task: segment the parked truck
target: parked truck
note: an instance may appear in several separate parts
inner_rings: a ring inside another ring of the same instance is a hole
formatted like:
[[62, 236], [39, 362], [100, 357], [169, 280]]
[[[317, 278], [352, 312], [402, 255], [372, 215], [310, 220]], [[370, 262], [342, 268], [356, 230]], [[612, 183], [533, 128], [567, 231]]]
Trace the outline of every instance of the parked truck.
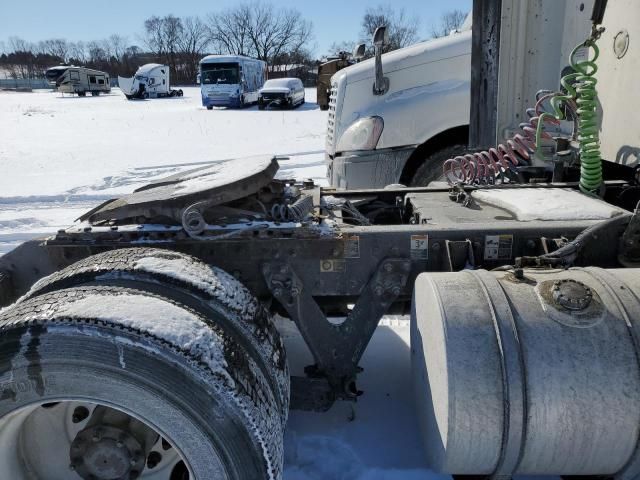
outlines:
[[169, 66], [160, 64], [150, 63], [139, 67], [134, 76], [129, 78], [118, 76], [118, 83], [121, 90], [128, 100], [135, 99], [159, 98], [168, 97], [179, 97], [183, 96], [183, 89], [172, 89], [170, 85], [170, 70]]
[[[384, 31], [373, 42], [376, 53], [374, 57], [340, 70], [331, 78], [325, 152], [329, 184], [339, 188], [380, 188], [390, 184], [423, 185], [440, 176], [438, 165], [452, 154], [462, 152], [466, 146], [469, 126], [471, 37], [471, 15], [461, 28], [445, 37], [422, 42], [383, 55]], [[377, 74], [386, 82], [378, 88], [372, 87]]]
[[61, 65], [46, 69], [45, 76], [50, 85], [55, 86], [58, 92], [65, 93], [76, 94], [83, 97], [89, 92], [92, 96], [97, 96], [103, 93], [110, 93], [111, 89], [109, 74], [102, 71], [92, 69], [84, 67], [79, 67], [71, 65]]
[[321, 110], [328, 110], [330, 97], [331, 85], [331, 79], [335, 73], [351, 65], [355, 64], [362, 52], [358, 53], [358, 48], [364, 49], [364, 43], [362, 47], [359, 45], [353, 55], [348, 52], [339, 52], [336, 56], [328, 57], [327, 60], [318, 66], [317, 89], [317, 103]]
[[[640, 52], [628, 33], [640, 20], [640, 8], [633, 0], [607, 2], [484, 0], [473, 5], [477, 29], [472, 61], [479, 66], [470, 86], [478, 107], [471, 110], [471, 124], [486, 127], [480, 134], [473, 127], [469, 140], [475, 149], [440, 165], [451, 186], [345, 190], [320, 187], [309, 181], [276, 179], [277, 157], [225, 162], [178, 174], [97, 206], [79, 219], [80, 223], [47, 238], [30, 240], [0, 258], [0, 354], [0, 477], [15, 479], [211, 479], [281, 479], [283, 466], [283, 432], [289, 408], [325, 411], [336, 401], [355, 401], [362, 394], [357, 385], [359, 363], [380, 318], [387, 313], [411, 312], [411, 351], [418, 423], [423, 431], [426, 463], [437, 472], [498, 478], [516, 475], [582, 475], [636, 479], [639, 473], [640, 375], [640, 190], [637, 153], [640, 143], [637, 97], [618, 95], [634, 84]], [[476, 140], [498, 131], [507, 105], [528, 100], [537, 104], [510, 146], [485, 154]], [[295, 322], [314, 359], [302, 375], [290, 376], [285, 348], [271, 317], [276, 314]], [[529, 89], [532, 79], [550, 74], [535, 67], [556, 60], [573, 66], [560, 83], [541, 93]], [[587, 27], [580, 47], [561, 60], [564, 32]], [[386, 84], [382, 76], [368, 86], [382, 91]], [[593, 81], [596, 68], [599, 81], [596, 96]], [[600, 130], [602, 159], [596, 154]]]

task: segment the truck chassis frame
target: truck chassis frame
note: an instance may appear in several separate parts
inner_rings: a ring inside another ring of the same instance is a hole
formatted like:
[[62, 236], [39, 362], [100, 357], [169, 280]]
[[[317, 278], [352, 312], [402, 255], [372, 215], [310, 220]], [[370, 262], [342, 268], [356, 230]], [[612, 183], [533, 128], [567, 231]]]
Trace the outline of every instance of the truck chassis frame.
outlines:
[[[437, 208], [478, 215], [459, 199], [466, 195], [464, 189], [455, 193], [446, 188], [415, 188], [394, 190], [322, 191], [322, 195], [334, 195], [349, 199], [376, 197], [391, 204], [410, 202], [414, 205], [414, 224], [394, 225], [342, 225], [329, 234], [308, 226], [289, 227], [277, 224], [269, 228], [236, 230], [216, 229], [197, 239], [187, 236], [182, 228], [161, 225], [83, 226], [62, 230], [49, 239], [29, 241], [0, 259], [0, 304], [7, 305], [26, 292], [36, 280], [84, 258], [107, 250], [136, 247], [166, 248], [186, 253], [232, 274], [274, 312], [282, 314], [295, 322], [316, 361], [305, 368], [306, 377], [292, 377], [292, 408], [321, 411], [328, 410], [335, 400], [354, 400], [361, 394], [356, 383], [360, 360], [381, 317], [388, 313], [408, 313], [416, 275], [428, 271], [455, 271], [468, 267], [491, 269], [515, 264], [517, 258], [540, 255], [554, 250], [597, 222], [586, 220], [521, 222], [489, 211], [472, 221], [442, 223], [424, 217], [422, 212]], [[580, 254], [591, 265], [606, 267], [617, 265], [618, 241], [625, 228], [619, 227], [600, 233], [597, 247], [586, 246]], [[506, 239], [506, 249], [496, 258], [487, 258], [486, 249], [495, 238]], [[532, 188], [567, 189], [575, 184], [542, 184]], [[613, 181], [608, 184], [611, 189], [624, 188], [625, 182]]]

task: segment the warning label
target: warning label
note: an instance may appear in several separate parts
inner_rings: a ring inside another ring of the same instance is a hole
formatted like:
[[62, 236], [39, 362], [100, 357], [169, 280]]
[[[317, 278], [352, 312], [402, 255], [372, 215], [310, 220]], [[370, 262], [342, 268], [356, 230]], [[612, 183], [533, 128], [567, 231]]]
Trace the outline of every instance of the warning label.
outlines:
[[424, 260], [428, 259], [428, 235], [412, 235], [410, 239], [410, 255], [412, 259], [420, 260]]
[[359, 235], [349, 235], [345, 237], [344, 252], [344, 258], [360, 258]]
[[484, 260], [496, 260], [509, 259], [512, 257], [513, 235], [487, 235], [485, 238]]

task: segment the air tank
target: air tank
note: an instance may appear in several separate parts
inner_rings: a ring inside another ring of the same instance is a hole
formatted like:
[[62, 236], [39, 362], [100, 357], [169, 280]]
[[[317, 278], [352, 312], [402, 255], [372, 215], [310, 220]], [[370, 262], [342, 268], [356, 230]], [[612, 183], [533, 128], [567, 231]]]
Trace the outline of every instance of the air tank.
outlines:
[[416, 279], [412, 309], [411, 351], [417, 409], [429, 466], [437, 472], [462, 475], [614, 475], [621, 479], [637, 478], [640, 473], [639, 431], [640, 423], [640, 269], [605, 270], [596, 268], [577, 268], [566, 270], [526, 270], [517, 274], [510, 272], [465, 271], [453, 273], [423, 273]]

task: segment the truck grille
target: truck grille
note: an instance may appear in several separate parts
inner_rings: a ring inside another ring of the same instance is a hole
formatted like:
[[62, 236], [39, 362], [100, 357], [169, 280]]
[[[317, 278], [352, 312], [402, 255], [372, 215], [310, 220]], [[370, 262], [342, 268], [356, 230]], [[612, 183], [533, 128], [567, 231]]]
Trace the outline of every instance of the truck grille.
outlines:
[[328, 113], [327, 130], [326, 139], [327, 151], [333, 153], [335, 149], [335, 137], [334, 139], [335, 131], [336, 110], [337, 94], [337, 84], [332, 81], [329, 100], [328, 107]]
[[263, 99], [269, 101], [278, 100], [282, 100], [286, 99], [287, 95], [288, 94], [282, 93], [263, 93], [262, 96]]

